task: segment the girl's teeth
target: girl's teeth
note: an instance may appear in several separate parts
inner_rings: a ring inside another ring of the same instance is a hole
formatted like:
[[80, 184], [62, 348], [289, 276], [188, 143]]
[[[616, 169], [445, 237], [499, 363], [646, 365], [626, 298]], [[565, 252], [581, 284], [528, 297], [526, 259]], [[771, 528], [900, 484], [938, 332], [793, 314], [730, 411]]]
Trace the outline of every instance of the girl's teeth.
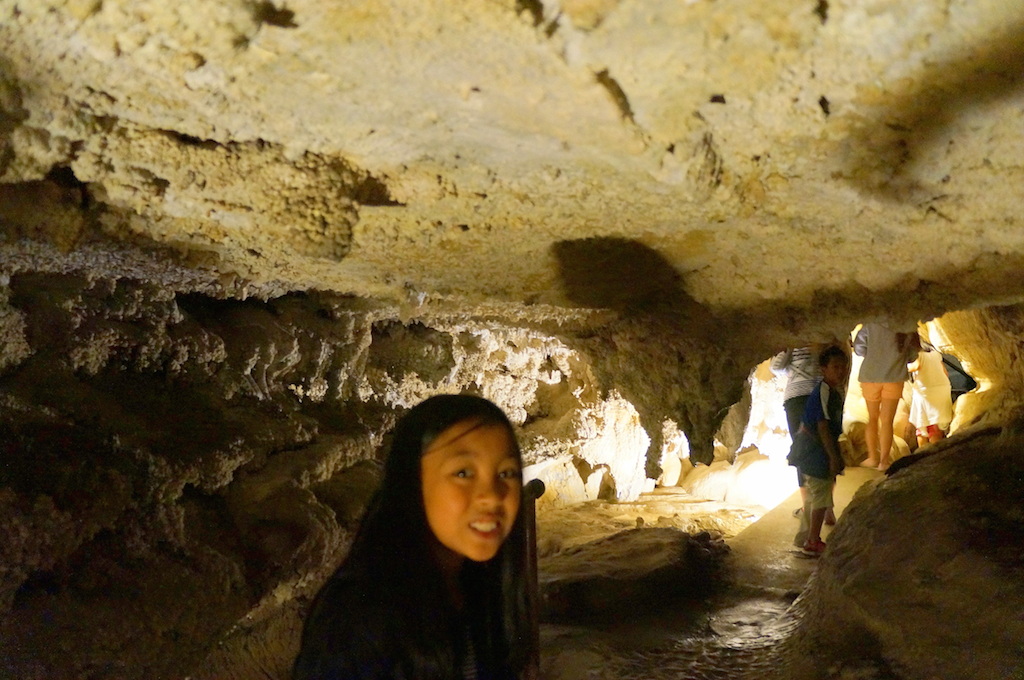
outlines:
[[475, 529], [482, 532], [487, 533], [492, 531], [497, 528], [497, 522], [473, 522], [470, 526]]

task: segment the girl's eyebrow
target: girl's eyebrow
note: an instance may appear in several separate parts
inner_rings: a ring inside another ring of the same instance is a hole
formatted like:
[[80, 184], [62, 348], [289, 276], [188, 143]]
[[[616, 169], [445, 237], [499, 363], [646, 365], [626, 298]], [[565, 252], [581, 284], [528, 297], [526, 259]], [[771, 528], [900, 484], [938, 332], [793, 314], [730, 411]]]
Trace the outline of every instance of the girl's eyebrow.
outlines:
[[447, 452], [447, 458], [451, 459], [456, 458], [470, 458], [474, 457], [472, 452], [465, 449], [458, 449]]
[[[473, 449], [460, 447], [452, 447], [449, 452], [449, 457], [475, 457], [482, 452]], [[512, 460], [519, 464], [519, 458], [510, 450], [499, 462], [503, 462], [507, 460]]]
[[[465, 449], [460, 447], [456, 447], [447, 452], [446, 457], [447, 461], [461, 461], [467, 459], [477, 459], [477, 452], [470, 449]], [[522, 465], [520, 460], [511, 450], [505, 456], [497, 462], [499, 465], [504, 464], [510, 461], [514, 463], [517, 468], [521, 469]]]

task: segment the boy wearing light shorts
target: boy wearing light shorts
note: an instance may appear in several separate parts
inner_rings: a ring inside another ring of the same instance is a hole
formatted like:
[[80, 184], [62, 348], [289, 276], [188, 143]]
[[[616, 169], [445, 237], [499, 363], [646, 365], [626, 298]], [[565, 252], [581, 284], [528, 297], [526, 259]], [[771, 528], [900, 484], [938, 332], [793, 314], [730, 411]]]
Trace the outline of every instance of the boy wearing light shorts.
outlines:
[[820, 535], [822, 525], [827, 513], [834, 505], [832, 492], [836, 476], [841, 473], [844, 466], [837, 440], [842, 432], [842, 416], [844, 396], [842, 386], [846, 380], [850, 362], [845, 352], [839, 346], [829, 346], [819, 356], [822, 379], [815, 387], [808, 399], [798, 435], [801, 439], [801, 446], [804, 450], [798, 469], [803, 476], [807, 489], [800, 536], [805, 535], [801, 548], [804, 553], [811, 556], [817, 556], [824, 552], [826, 546]]

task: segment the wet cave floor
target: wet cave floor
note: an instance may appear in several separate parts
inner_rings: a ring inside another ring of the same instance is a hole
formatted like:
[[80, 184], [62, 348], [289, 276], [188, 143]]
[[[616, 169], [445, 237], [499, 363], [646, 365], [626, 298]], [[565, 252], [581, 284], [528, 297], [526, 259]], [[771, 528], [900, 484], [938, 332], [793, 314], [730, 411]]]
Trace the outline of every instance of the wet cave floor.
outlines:
[[[683, 597], [667, 591], [648, 600], [645, 605], [618, 606], [604, 614], [594, 611], [588, 615], [541, 621], [541, 677], [545, 680], [653, 680], [762, 680], [778, 676], [780, 643], [789, 636], [797, 622], [788, 610], [805, 586], [818, 561], [804, 556], [792, 543], [800, 521], [792, 515], [801, 503], [798, 491], [776, 507], [757, 517], [725, 542], [730, 548], [724, 564], [726, 574], [719, 586]], [[843, 510], [861, 484], [881, 476], [876, 470], [853, 468], [839, 479], [835, 495], [835, 512], [841, 522]], [[867, 659], [860, 669], [823, 669], [823, 678], [867, 680], [891, 680], [892, 676]], [[741, 509], [705, 502], [687, 507], [691, 532], [709, 517], [744, 513]], [[666, 491], [661, 494], [662, 502], [689, 502]], [[823, 527], [823, 538], [827, 543], [830, 527]], [[543, 523], [538, 530], [542, 542], [546, 532]]]

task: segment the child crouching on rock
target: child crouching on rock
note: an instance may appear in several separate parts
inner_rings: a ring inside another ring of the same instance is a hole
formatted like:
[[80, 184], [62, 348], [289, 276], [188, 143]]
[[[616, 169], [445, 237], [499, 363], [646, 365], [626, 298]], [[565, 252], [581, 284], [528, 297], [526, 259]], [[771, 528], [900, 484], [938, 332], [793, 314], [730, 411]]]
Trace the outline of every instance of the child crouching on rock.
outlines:
[[842, 387], [848, 374], [849, 358], [840, 347], [833, 345], [824, 349], [819, 356], [822, 379], [815, 387], [808, 399], [800, 427], [794, 440], [788, 460], [803, 476], [807, 490], [801, 520], [801, 528], [796, 541], [804, 553], [810, 556], [817, 556], [824, 552], [826, 546], [819, 535], [826, 515], [833, 506], [832, 492], [836, 477], [844, 468], [838, 441], [842, 428], [842, 417], [844, 398]]

